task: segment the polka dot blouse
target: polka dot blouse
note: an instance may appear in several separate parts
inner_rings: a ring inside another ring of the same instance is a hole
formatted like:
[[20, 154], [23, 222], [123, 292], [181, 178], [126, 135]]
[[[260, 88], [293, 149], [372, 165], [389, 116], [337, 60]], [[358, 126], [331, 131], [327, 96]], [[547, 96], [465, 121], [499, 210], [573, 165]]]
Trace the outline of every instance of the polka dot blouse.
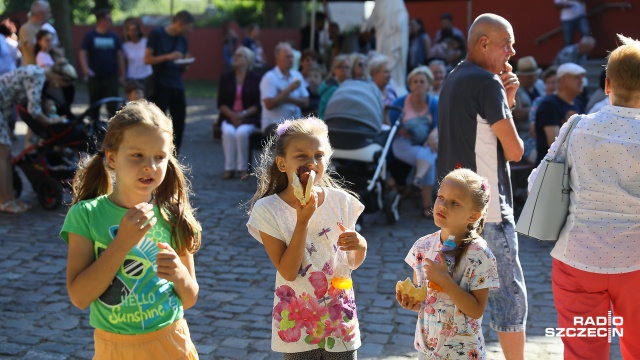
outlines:
[[[578, 269], [595, 273], [614, 274], [640, 270], [640, 109], [627, 108], [614, 106], [605, 106], [601, 111], [588, 115], [584, 115], [571, 134], [568, 143], [568, 158], [570, 169], [570, 184], [571, 188], [569, 214], [559, 239], [551, 254], [554, 258]], [[557, 152], [560, 159], [565, 159], [567, 154], [566, 142], [560, 149], [557, 141], [551, 145], [547, 156], [554, 156]], [[558, 138], [562, 139], [569, 128], [571, 122], [576, 120], [577, 116], [573, 116], [561, 129]], [[529, 184], [531, 188], [540, 166], [530, 175]]]

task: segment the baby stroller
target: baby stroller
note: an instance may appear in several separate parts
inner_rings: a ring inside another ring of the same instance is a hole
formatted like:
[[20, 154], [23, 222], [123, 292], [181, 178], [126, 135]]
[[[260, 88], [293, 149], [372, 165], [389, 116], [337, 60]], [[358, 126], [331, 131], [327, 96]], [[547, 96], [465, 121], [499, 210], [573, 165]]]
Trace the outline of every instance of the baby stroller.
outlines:
[[45, 125], [34, 119], [22, 105], [17, 106], [20, 117], [40, 140], [26, 148], [12, 160], [13, 172], [13, 188], [16, 199], [21, 195], [23, 188], [22, 181], [16, 170], [20, 168], [32, 186], [42, 207], [48, 210], [55, 210], [63, 203], [64, 187], [70, 187], [73, 178], [76, 171], [81, 152], [90, 153], [95, 153], [104, 138], [106, 131], [106, 122], [103, 116], [94, 119], [89, 114], [104, 105], [116, 103], [123, 104], [123, 99], [112, 97], [103, 99], [93, 104], [81, 115], [71, 122], [59, 124]]
[[399, 218], [398, 210], [400, 198], [400, 194], [394, 190], [386, 191], [386, 179], [387, 175], [386, 158], [400, 122], [391, 127], [383, 125], [383, 104], [379, 90], [373, 83], [357, 80], [347, 80], [341, 84], [332, 96], [325, 110], [325, 121], [329, 130], [329, 137], [334, 151], [332, 163], [336, 171], [348, 182], [352, 184], [351, 189], [359, 194], [365, 206], [365, 213], [374, 213], [383, 209], [388, 224], [394, 224]]

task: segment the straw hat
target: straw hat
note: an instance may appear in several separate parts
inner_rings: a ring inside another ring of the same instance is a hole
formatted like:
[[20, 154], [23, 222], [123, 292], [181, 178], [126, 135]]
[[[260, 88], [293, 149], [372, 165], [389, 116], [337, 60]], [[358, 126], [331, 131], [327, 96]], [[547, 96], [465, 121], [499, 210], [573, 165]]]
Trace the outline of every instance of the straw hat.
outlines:
[[77, 79], [77, 73], [74, 67], [70, 64], [66, 58], [57, 59], [55, 64], [52, 68], [53, 72], [63, 76], [66, 81], [73, 81]]
[[533, 56], [527, 56], [519, 59], [517, 63], [517, 68], [516, 75], [537, 75], [542, 71], [538, 66], [536, 61]]

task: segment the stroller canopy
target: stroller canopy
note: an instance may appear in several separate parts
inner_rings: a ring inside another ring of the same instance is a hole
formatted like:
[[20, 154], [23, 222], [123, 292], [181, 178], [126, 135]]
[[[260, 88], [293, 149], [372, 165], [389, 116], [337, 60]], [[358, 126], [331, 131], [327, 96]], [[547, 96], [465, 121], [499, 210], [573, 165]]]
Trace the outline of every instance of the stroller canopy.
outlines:
[[329, 128], [357, 130], [376, 134], [380, 132], [383, 124], [383, 102], [381, 93], [375, 84], [369, 81], [355, 80], [345, 80], [334, 93], [328, 103], [325, 112], [325, 121]]

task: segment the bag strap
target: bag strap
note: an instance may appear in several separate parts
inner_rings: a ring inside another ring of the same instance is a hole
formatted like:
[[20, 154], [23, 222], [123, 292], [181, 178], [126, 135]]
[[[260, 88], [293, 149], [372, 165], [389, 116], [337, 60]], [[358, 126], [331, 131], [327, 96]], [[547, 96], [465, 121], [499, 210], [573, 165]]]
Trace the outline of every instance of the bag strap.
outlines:
[[553, 161], [556, 162], [558, 154], [563, 145], [566, 143], [565, 156], [563, 178], [563, 194], [567, 194], [570, 192], [569, 179], [569, 170], [568, 159], [569, 141], [570, 135], [578, 123], [582, 119], [583, 115], [578, 115], [572, 122], [569, 129], [565, 135], [554, 157]]

